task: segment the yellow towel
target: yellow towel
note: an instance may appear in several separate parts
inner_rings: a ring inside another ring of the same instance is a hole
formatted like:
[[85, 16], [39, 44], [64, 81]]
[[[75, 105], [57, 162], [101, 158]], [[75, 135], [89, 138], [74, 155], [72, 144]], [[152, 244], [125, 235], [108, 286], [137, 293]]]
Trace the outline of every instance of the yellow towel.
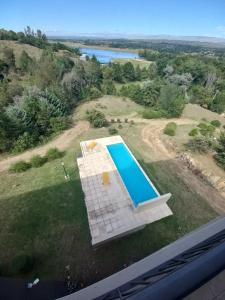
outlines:
[[87, 146], [87, 147], [89, 150], [93, 150], [97, 144], [97, 142], [95, 141], [90, 142]]
[[103, 172], [102, 175], [103, 185], [108, 185], [109, 183], [109, 173], [107, 172]]

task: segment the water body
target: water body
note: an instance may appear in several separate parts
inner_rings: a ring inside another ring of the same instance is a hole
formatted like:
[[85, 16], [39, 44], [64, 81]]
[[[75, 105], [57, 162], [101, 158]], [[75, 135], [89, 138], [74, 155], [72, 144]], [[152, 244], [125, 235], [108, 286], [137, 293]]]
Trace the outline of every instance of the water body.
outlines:
[[125, 143], [119, 143], [115, 144], [107, 145], [107, 148], [113, 160], [122, 179], [132, 199], [134, 204], [136, 207], [141, 203], [155, 198], [159, 196], [156, 191], [156, 190], [150, 183], [147, 179], [145, 175], [124, 144]]
[[113, 60], [111, 59], [122, 58], [129, 58], [127, 59], [139, 58], [139, 56], [137, 53], [124, 51], [120, 51], [108, 50], [93, 48], [80, 48], [81, 53], [84, 54], [89, 55], [87, 56], [92, 57], [94, 54], [100, 63], [105, 64], [106, 64]]

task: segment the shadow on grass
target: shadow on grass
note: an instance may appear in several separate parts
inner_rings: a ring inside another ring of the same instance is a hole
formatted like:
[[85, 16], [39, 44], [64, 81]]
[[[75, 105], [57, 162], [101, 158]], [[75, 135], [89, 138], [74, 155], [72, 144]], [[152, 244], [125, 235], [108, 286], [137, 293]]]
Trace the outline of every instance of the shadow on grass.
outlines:
[[[202, 198], [183, 181], [182, 177], [178, 177], [175, 171], [175, 164], [173, 160], [152, 163], [140, 162], [144, 169], [161, 193], [171, 192], [173, 196], [168, 203], [174, 215], [149, 225], [142, 230], [129, 236], [111, 242], [95, 250], [91, 246], [91, 241], [83, 194], [79, 179], [66, 182], [40, 190], [1, 200], [0, 205], [0, 228], [3, 228], [0, 232], [0, 260], [3, 266], [3, 275], [10, 276], [10, 264], [14, 256], [21, 253], [29, 254], [36, 258], [35, 270], [26, 276], [36, 276], [47, 279], [64, 279], [64, 266], [70, 264], [73, 277], [86, 285], [101, 279], [152, 253], [201, 225], [216, 217], [216, 214], [203, 198]], [[17, 274], [22, 277], [26, 275]]]

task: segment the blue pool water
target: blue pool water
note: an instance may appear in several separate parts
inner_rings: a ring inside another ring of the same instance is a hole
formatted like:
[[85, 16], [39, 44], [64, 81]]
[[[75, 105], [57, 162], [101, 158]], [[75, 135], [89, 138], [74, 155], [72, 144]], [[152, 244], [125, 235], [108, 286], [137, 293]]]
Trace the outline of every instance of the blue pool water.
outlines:
[[94, 55], [96, 56], [97, 60], [101, 63], [105, 64], [110, 62], [112, 59], [119, 58], [138, 58], [139, 56], [138, 54], [133, 52], [117, 51], [100, 49], [92, 48], [80, 48], [81, 53], [84, 54], [89, 55], [87, 56], [91, 57]]
[[144, 174], [123, 143], [119, 143], [117, 144], [113, 144], [106, 146], [115, 164], [124, 183], [133, 201], [135, 206], [137, 207], [139, 203], [152, 199], [158, 196], [158, 195], [153, 188], [146, 178]]

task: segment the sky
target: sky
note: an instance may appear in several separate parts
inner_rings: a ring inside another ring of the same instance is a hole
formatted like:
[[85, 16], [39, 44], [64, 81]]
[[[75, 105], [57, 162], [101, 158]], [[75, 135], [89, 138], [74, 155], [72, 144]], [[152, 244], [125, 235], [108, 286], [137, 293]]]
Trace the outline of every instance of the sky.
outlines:
[[212, 36], [225, 38], [225, 0], [134, 0], [39, 0], [0, 0], [0, 28], [22, 31], [28, 25], [35, 29], [40, 29], [49, 35], [80, 35], [84, 34], [97, 35], [107, 34], [126, 35], [159, 35], [163, 34], [181, 36]]

